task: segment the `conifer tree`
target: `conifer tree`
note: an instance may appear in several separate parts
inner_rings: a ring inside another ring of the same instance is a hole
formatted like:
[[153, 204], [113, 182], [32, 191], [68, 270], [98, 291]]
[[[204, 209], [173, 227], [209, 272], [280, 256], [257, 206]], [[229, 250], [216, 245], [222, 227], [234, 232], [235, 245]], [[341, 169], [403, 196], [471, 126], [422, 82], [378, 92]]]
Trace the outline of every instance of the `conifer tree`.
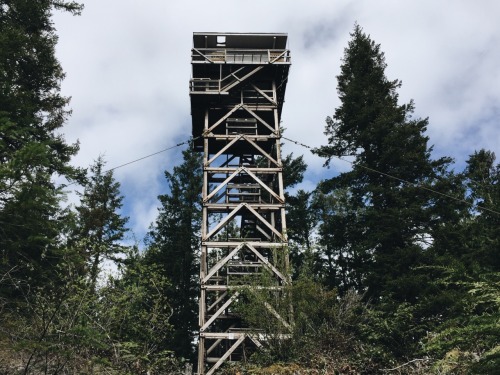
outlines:
[[168, 187], [168, 192], [159, 196], [160, 203], [159, 214], [148, 236], [145, 258], [146, 264], [158, 264], [159, 272], [171, 282], [172, 287], [164, 291], [173, 309], [170, 321], [173, 327], [171, 347], [166, 349], [175, 350], [176, 354], [187, 359], [194, 359], [193, 341], [198, 327], [198, 307], [197, 300], [199, 296], [198, 282], [201, 220], [201, 191], [203, 179], [201, 155], [190, 149], [183, 151], [183, 163], [173, 168], [172, 172], [165, 171]]
[[318, 212], [313, 201], [313, 194], [300, 189], [294, 194], [287, 194], [286, 198], [287, 212], [287, 230], [289, 242], [290, 254], [290, 262], [292, 266], [292, 277], [296, 279], [303, 270], [304, 266], [308, 267], [308, 272], [312, 272], [320, 277], [324, 276], [320, 269], [322, 268], [322, 261], [318, 259], [318, 254], [315, 250], [315, 231], [318, 221]]
[[[284, 188], [285, 190], [293, 187], [302, 182], [304, 177], [304, 173], [307, 168], [307, 166], [303, 159], [303, 156], [294, 157], [293, 152], [282, 159], [283, 167], [283, 172]], [[285, 194], [289, 194], [286, 191]]]
[[180, 363], [173, 354], [172, 346], [172, 327], [170, 321], [173, 309], [166, 292], [171, 287], [171, 283], [164, 275], [161, 264], [146, 264], [144, 260], [144, 254], [139, 253], [138, 249], [134, 248], [128, 254], [121, 269], [122, 273], [117, 277], [110, 277], [106, 286], [99, 289], [99, 300], [96, 310], [100, 326], [107, 331], [106, 334], [113, 347], [103, 354], [108, 356], [109, 360], [118, 373], [150, 374], [167, 374], [180, 373]]
[[99, 157], [91, 167], [91, 175], [88, 182], [80, 196], [81, 200], [80, 205], [76, 207], [77, 213], [77, 226], [75, 235], [73, 239], [77, 241], [76, 246], [83, 248], [83, 256], [88, 264], [88, 276], [92, 285], [96, 284], [99, 274], [101, 264], [106, 260], [119, 263], [126, 249], [120, 242], [128, 230], [125, 226], [129, 218], [121, 216], [119, 212], [123, 204], [123, 198], [120, 194], [120, 184], [114, 179], [113, 172], [103, 170], [105, 163], [102, 157]]
[[[425, 341], [426, 354], [435, 358], [437, 371], [447, 371], [451, 373], [471, 373], [476, 374], [493, 373], [500, 365], [497, 324], [500, 311], [499, 295], [500, 265], [498, 254], [500, 239], [498, 228], [500, 224], [500, 164], [495, 165], [495, 156], [493, 152], [481, 150], [469, 156], [464, 172], [459, 176], [462, 187], [461, 191], [464, 199], [470, 202], [468, 206], [458, 203], [454, 204], [456, 215], [442, 224], [434, 237], [434, 241], [430, 250], [434, 255], [435, 262], [432, 268], [434, 292], [420, 303], [426, 305], [429, 317], [428, 321], [439, 320], [432, 328], [432, 332]], [[435, 311], [439, 311], [438, 320]], [[434, 317], [429, 313], [434, 311]]]
[[311, 206], [311, 194], [301, 189], [294, 193], [289, 190], [302, 182], [307, 166], [304, 161], [302, 156], [294, 157], [293, 152], [282, 159], [283, 167], [283, 177], [285, 193], [285, 198], [287, 213], [286, 217], [287, 225], [287, 234], [289, 241], [290, 257], [290, 261], [292, 268], [292, 277], [294, 278], [298, 276], [304, 263], [306, 256], [310, 254], [312, 249], [312, 233], [313, 229], [316, 224], [315, 217], [315, 212]]
[[496, 157], [494, 153], [483, 149], [471, 155], [467, 163], [467, 167], [465, 171], [466, 184], [476, 212], [472, 212], [474, 219], [470, 227], [471, 232], [469, 238], [476, 240], [469, 242], [470, 252], [466, 263], [470, 269], [475, 269], [480, 272], [500, 272], [500, 258], [497, 251], [500, 247], [500, 233], [498, 229], [500, 226], [500, 205], [500, 164], [495, 164]]
[[[317, 211], [317, 216], [320, 223], [318, 230], [318, 243], [322, 261], [321, 272], [323, 284], [331, 288], [337, 288], [342, 295], [351, 289], [364, 290], [365, 264], [370, 261], [370, 253], [364, 249], [363, 244], [350, 239], [362, 236], [362, 228], [356, 228], [352, 224], [362, 212], [362, 208], [355, 209], [351, 208], [349, 188], [341, 187], [325, 194], [318, 189], [315, 193], [315, 201], [314, 206]], [[344, 236], [348, 231], [350, 237]]]
[[445, 158], [432, 161], [428, 138], [425, 134], [428, 119], [412, 119], [413, 103], [399, 104], [397, 90], [401, 85], [401, 81], [388, 79], [385, 74], [386, 64], [384, 54], [376, 43], [356, 24], [343, 58], [338, 83], [338, 92], [341, 104], [336, 110], [332, 118], [328, 117], [325, 132], [329, 143], [316, 151], [321, 155], [327, 155], [327, 165], [333, 157], [354, 157], [352, 170], [322, 183], [319, 189], [324, 193], [344, 191], [344, 198], [336, 200], [336, 205], [330, 215], [337, 218], [327, 237], [323, 236], [323, 245], [331, 250], [333, 258], [344, 256], [362, 261], [351, 264], [358, 290], [367, 290], [370, 297], [389, 296], [396, 301], [413, 301], [420, 291], [422, 284], [421, 276], [411, 273], [414, 267], [424, 262], [424, 237], [430, 233], [433, 216], [430, 208], [432, 200], [430, 194], [416, 185], [432, 186], [451, 160]]
[[59, 206], [63, 196], [61, 188], [54, 183], [53, 177], [62, 176], [68, 179], [80, 179], [80, 172], [69, 165], [69, 160], [78, 150], [78, 144], [69, 145], [59, 132], [69, 114], [67, 107], [69, 99], [60, 95], [60, 84], [65, 75], [55, 56], [56, 35], [51, 16], [54, 9], [78, 14], [83, 7], [75, 2], [49, 0], [45, 1], [12, 0], [0, 2], [0, 258], [0, 275], [14, 275], [32, 287], [54, 278], [54, 265], [61, 260], [61, 254], [57, 249], [58, 236], [65, 224], [64, 215]]

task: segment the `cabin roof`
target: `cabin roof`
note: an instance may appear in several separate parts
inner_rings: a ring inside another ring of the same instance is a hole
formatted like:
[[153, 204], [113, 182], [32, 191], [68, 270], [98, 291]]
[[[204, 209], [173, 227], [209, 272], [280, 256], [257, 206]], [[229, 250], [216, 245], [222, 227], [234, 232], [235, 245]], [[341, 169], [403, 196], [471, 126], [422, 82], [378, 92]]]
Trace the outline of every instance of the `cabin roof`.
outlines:
[[195, 32], [193, 35], [193, 48], [234, 48], [257, 49], [286, 49], [287, 45], [287, 33], [235, 33], [213, 32]]

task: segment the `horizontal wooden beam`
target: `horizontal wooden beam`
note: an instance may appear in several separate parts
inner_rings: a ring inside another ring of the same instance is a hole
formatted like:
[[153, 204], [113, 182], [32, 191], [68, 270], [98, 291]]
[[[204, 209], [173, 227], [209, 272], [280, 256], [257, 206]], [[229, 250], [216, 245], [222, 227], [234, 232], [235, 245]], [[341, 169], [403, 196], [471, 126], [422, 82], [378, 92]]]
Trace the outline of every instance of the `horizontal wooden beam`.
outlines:
[[260, 287], [256, 287], [252, 285], [201, 285], [201, 289], [205, 289], [207, 291], [217, 291], [236, 290], [244, 288], [254, 288], [257, 290], [280, 290], [284, 289], [284, 286]]
[[[205, 167], [204, 170], [209, 173], [231, 173], [237, 170], [240, 167], [229, 167], [225, 168], [215, 167]], [[255, 173], [259, 173], [274, 174], [282, 171], [283, 168], [262, 168], [250, 167], [246, 167], [247, 169], [248, 170]]]
[[216, 248], [235, 247], [243, 243], [246, 243], [256, 248], [270, 248], [268, 249], [284, 248], [288, 247], [288, 242], [277, 242], [255, 241], [247, 241], [244, 240], [240, 241], [229, 241], [225, 242], [217, 241], [205, 241], [201, 244], [210, 248]]

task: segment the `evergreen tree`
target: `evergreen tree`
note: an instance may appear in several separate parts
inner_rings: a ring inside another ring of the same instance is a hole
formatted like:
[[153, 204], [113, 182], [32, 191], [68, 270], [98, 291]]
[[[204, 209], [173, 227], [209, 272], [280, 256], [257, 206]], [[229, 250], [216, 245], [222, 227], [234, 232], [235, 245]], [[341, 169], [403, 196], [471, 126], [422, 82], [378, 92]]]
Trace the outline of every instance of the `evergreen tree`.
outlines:
[[[433, 357], [437, 360], [434, 370], [427, 366], [426, 372], [467, 373], [497, 367], [498, 336], [492, 329], [498, 316], [497, 295], [494, 291], [498, 280], [498, 261], [494, 254], [498, 248], [498, 168], [494, 164], [494, 155], [483, 150], [470, 157], [465, 173], [455, 174], [447, 170], [451, 159], [443, 158], [433, 161], [425, 132], [427, 119], [412, 119], [413, 103], [399, 105], [397, 91], [402, 83], [388, 80], [384, 73], [386, 66], [380, 47], [356, 25], [344, 57], [338, 87], [341, 104], [332, 118], [327, 119], [326, 134], [330, 143], [316, 151], [328, 159], [350, 155], [353, 159], [353, 170], [321, 183], [316, 194], [321, 205], [320, 216], [319, 241], [327, 264], [333, 264], [331, 276], [337, 279], [330, 283], [344, 293], [354, 286], [373, 303], [366, 326], [359, 327], [365, 343], [376, 350], [384, 364], [412, 363], [416, 356], [427, 356], [429, 367]], [[458, 199], [454, 200], [435, 193], [431, 189]], [[466, 200], [470, 201], [473, 208], [468, 207]]]
[[286, 194], [287, 218], [287, 230], [289, 242], [290, 254], [290, 262], [292, 266], [292, 276], [295, 280], [302, 271], [312, 272], [315, 275], [321, 277], [324, 275], [320, 271], [322, 260], [318, 259], [318, 254], [315, 248], [315, 231], [318, 221], [317, 209], [314, 204], [312, 193], [300, 189], [294, 194]]
[[421, 290], [424, 275], [413, 274], [412, 269], [416, 266], [425, 263], [424, 240], [431, 231], [433, 219], [432, 198], [429, 192], [417, 186], [433, 186], [438, 178], [446, 169], [450, 159], [432, 160], [428, 139], [424, 134], [428, 123], [427, 119], [412, 119], [413, 102], [399, 105], [397, 90], [401, 85], [400, 81], [387, 79], [385, 72], [386, 65], [384, 55], [377, 44], [356, 24], [342, 61], [341, 73], [338, 77], [338, 92], [342, 104], [335, 110], [334, 118], [328, 118], [325, 133], [328, 137], [328, 144], [317, 150], [320, 155], [327, 155], [327, 165], [332, 157], [353, 156], [354, 160], [352, 170], [322, 183], [319, 189], [324, 193], [344, 191], [342, 199], [337, 199], [334, 210], [328, 214], [337, 217], [327, 231], [328, 222], [323, 223], [323, 234], [329, 233], [328, 237], [322, 236], [323, 246], [331, 252], [330, 256], [335, 259], [345, 256], [353, 260], [351, 270], [359, 290], [367, 289], [368, 297], [388, 296], [396, 301], [414, 301]]
[[444, 373], [470, 373], [477, 374], [492, 373], [500, 366], [498, 322], [500, 311], [499, 295], [500, 265], [498, 258], [500, 213], [500, 165], [495, 165], [495, 154], [489, 151], [481, 150], [468, 157], [467, 166], [461, 175], [462, 193], [471, 205], [455, 204], [456, 216], [443, 223], [435, 233], [433, 245], [429, 250], [435, 255], [435, 263], [430, 269], [433, 273], [433, 292], [420, 303], [426, 308], [428, 320], [436, 323], [428, 330], [432, 331], [425, 341], [425, 354], [436, 359], [435, 370]]
[[[0, 253], [0, 275], [10, 275], [33, 287], [53, 278], [54, 265], [63, 258], [57, 248], [58, 236], [65, 224], [64, 215], [59, 206], [63, 197], [62, 190], [53, 181], [53, 177], [60, 176], [73, 179], [81, 177], [78, 171], [67, 163], [78, 150], [78, 145], [68, 145], [59, 131], [69, 114], [67, 107], [68, 99], [60, 95], [60, 83], [64, 76], [63, 72], [55, 56], [56, 35], [51, 19], [52, 10], [57, 9], [78, 14], [83, 6], [73, 2], [55, 1], [1, 0], [0, 5]], [[15, 289], [8, 289], [0, 292], [11, 294]]]
[[293, 152], [282, 159], [283, 169], [284, 190], [291, 188], [295, 186], [303, 181], [304, 173], [306, 171], [307, 167], [303, 159], [303, 156], [294, 157]]
[[[314, 206], [317, 211], [317, 216], [320, 223], [318, 230], [318, 244], [322, 262], [321, 270], [322, 282], [330, 288], [337, 288], [342, 295], [351, 289], [356, 289], [360, 292], [364, 292], [365, 282], [366, 265], [371, 259], [371, 253], [364, 248], [364, 244], [354, 239], [363, 237], [363, 228], [352, 225], [363, 212], [362, 206], [356, 209], [351, 207], [349, 187], [341, 187], [332, 192], [324, 193], [318, 189], [314, 194]], [[349, 237], [343, 234], [349, 233]]]
[[300, 189], [294, 194], [289, 190], [302, 182], [307, 166], [304, 161], [302, 156], [294, 157], [293, 152], [282, 159], [283, 167], [283, 178], [285, 193], [286, 210], [287, 210], [286, 218], [287, 234], [289, 241], [290, 257], [290, 261], [292, 268], [292, 277], [295, 278], [300, 273], [307, 255], [311, 254], [313, 241], [312, 234], [313, 229], [316, 224], [310, 200], [311, 194]]
[[500, 272], [500, 258], [497, 251], [500, 247], [500, 234], [498, 228], [500, 228], [500, 164], [495, 165], [495, 153], [483, 149], [471, 155], [467, 163], [467, 167], [465, 171], [466, 183], [469, 192], [475, 208], [473, 212], [474, 218], [471, 224], [469, 238], [474, 240], [468, 241], [469, 249], [468, 259], [464, 259], [465, 263], [476, 273], [489, 272]]
[[137, 249], [132, 249], [124, 261], [122, 273], [119, 277], [111, 277], [108, 281], [107, 285], [99, 289], [99, 301], [96, 307], [99, 322], [111, 344], [106, 352], [99, 353], [104, 359], [105, 355], [114, 369], [120, 373], [147, 374], [166, 374], [181, 373], [179, 360], [173, 355], [173, 351], [164, 348], [171, 348], [172, 326], [170, 321], [173, 311], [173, 307], [165, 292], [171, 288], [171, 283], [163, 274], [161, 264], [146, 264], [144, 260], [144, 254], [140, 254]]
[[183, 163], [173, 168], [173, 172], [165, 172], [169, 192], [159, 196], [161, 205], [157, 219], [148, 236], [147, 243], [148, 247], [145, 256], [145, 263], [150, 264], [158, 264], [159, 272], [171, 282], [173, 287], [164, 290], [173, 309], [170, 321], [173, 327], [172, 347], [166, 349], [174, 349], [176, 354], [185, 358], [194, 359], [194, 353], [193, 342], [198, 325], [198, 306], [197, 302], [199, 293], [198, 282], [199, 264], [198, 259], [200, 247], [201, 213], [201, 195], [203, 178], [201, 155], [188, 148], [183, 153]]
[[127, 248], [120, 243], [128, 229], [124, 227], [129, 219], [120, 215], [119, 211], [123, 204], [123, 198], [120, 194], [120, 184], [114, 179], [113, 172], [103, 170], [105, 163], [102, 157], [99, 157], [91, 168], [92, 173], [84, 190], [80, 195], [81, 200], [80, 205], [76, 207], [77, 213], [77, 225], [73, 240], [77, 242], [74, 246], [83, 247], [83, 255], [89, 266], [88, 277], [90, 278], [91, 284], [95, 286], [99, 273], [101, 263], [107, 260], [119, 263]]

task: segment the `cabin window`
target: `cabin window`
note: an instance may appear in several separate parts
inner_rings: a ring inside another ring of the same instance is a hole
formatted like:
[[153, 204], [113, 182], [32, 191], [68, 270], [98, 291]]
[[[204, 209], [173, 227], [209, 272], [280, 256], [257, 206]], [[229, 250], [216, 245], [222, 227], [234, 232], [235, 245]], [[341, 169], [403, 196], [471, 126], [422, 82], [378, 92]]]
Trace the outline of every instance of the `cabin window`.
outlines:
[[217, 36], [217, 46], [225, 46], [226, 40], [226, 36], [222, 35], [218, 35], [220, 36]]

